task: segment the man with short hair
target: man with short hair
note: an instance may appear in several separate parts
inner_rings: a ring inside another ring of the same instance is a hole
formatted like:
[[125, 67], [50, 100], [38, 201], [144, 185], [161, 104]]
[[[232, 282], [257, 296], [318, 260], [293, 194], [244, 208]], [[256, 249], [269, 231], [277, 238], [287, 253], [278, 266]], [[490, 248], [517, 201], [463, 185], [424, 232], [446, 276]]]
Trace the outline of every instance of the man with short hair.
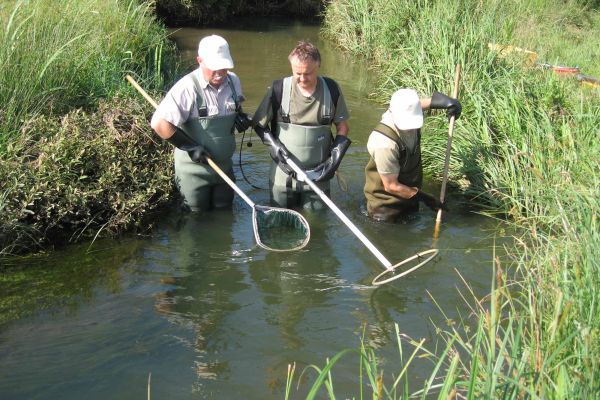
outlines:
[[[273, 161], [270, 173], [271, 199], [279, 207], [293, 207], [297, 206], [308, 209], [322, 209], [324, 204], [305, 182], [298, 181], [286, 162], [287, 157], [292, 158], [324, 192], [329, 193], [330, 182], [351, 142], [347, 137], [349, 129], [348, 123], [349, 113], [343, 96], [338, 85], [334, 80], [319, 75], [321, 60], [319, 50], [312, 43], [301, 41], [288, 56], [292, 71], [292, 76], [274, 81], [262, 101], [253, 117], [254, 129], [262, 140], [269, 148]], [[336, 138], [332, 139], [331, 124], [336, 127]]]
[[199, 43], [197, 61], [199, 67], [179, 80], [168, 92], [156, 110], [151, 121], [151, 126], [158, 135], [175, 146], [174, 162], [177, 184], [184, 201], [185, 207], [193, 211], [200, 211], [232, 205], [233, 191], [206, 162], [208, 157], [233, 179], [232, 156], [235, 150], [234, 126], [240, 131], [247, 129], [249, 124], [241, 106], [244, 99], [239, 78], [231, 70], [234, 66], [227, 41], [218, 35], [212, 35], [203, 38]]
[[378, 221], [396, 221], [400, 216], [419, 210], [419, 200], [435, 211], [444, 207], [440, 200], [421, 190], [423, 172], [422, 167], [420, 141], [423, 122], [423, 110], [432, 109], [446, 109], [449, 118], [453, 115], [457, 120], [461, 113], [461, 104], [456, 100], [436, 91], [430, 98], [420, 99], [416, 91], [412, 89], [399, 89], [392, 96], [389, 109], [383, 114], [380, 122], [369, 136], [367, 148], [371, 157], [365, 169], [366, 180], [364, 188], [364, 192], [367, 202], [367, 211], [369, 216]]

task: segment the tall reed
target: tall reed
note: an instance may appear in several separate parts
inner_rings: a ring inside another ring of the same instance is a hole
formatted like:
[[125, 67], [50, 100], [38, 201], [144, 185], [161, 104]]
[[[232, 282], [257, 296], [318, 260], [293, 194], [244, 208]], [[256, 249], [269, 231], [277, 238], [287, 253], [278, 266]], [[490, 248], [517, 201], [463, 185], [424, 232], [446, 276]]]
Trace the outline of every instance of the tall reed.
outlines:
[[3, 27], [0, 31], [0, 102], [3, 106], [0, 115], [0, 152], [7, 142], [18, 133], [26, 122], [40, 113], [48, 115], [59, 115], [77, 107], [94, 107], [100, 98], [109, 98], [126, 87], [123, 77], [125, 71], [133, 71], [157, 85], [161, 83], [159, 71], [165, 58], [155, 56], [162, 51], [165, 33], [153, 20], [151, 3], [134, 0], [113, 0], [105, 1], [89, 0], [56, 2], [51, 0], [20, 1], [4, 1], [0, 7], [0, 20]]

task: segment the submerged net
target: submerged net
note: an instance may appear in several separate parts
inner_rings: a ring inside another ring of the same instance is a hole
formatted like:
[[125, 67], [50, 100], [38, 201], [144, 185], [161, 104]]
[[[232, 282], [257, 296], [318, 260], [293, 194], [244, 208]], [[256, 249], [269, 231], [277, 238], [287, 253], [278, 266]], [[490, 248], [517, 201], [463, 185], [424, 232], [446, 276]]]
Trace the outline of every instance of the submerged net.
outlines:
[[425, 265], [435, 257], [439, 253], [439, 249], [430, 249], [418, 253], [388, 268], [373, 279], [372, 284], [375, 285], [380, 285], [391, 282], [403, 277]]
[[255, 236], [258, 244], [265, 249], [273, 251], [289, 251], [301, 249], [309, 242], [310, 236], [310, 229], [307, 221], [302, 215], [293, 210], [255, 205], [253, 213], [253, 223]]

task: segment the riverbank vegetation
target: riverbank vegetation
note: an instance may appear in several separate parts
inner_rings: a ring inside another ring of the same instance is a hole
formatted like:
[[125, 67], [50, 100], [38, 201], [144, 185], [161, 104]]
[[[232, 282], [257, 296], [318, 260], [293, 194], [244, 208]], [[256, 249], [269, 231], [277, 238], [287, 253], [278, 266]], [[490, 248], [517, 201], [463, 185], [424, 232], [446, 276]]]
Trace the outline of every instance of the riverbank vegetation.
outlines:
[[149, 90], [161, 87], [164, 79], [174, 68], [170, 54], [175, 49], [167, 43], [165, 29], [155, 22], [151, 4], [134, 1], [67, 0], [58, 5], [52, 0], [2, 2], [0, 16], [3, 28], [0, 32], [0, 153], [0, 255], [31, 252], [56, 244], [92, 237], [103, 232], [117, 233], [122, 230], [145, 225], [148, 214], [170, 200], [171, 189], [169, 147], [148, 134], [146, 117], [151, 111], [123, 78], [127, 72], [135, 75]]
[[[589, 74], [599, 75], [600, 19], [596, 3], [580, 1], [529, 1], [519, 2], [464, 0], [454, 2], [361, 0], [333, 0], [326, 12], [324, 33], [341, 47], [355, 55], [368, 58], [380, 74], [380, 86], [373, 91], [383, 104], [397, 87], [414, 87], [425, 97], [435, 90], [450, 93], [455, 63], [461, 63], [463, 72], [459, 89], [464, 114], [455, 126], [450, 179], [474, 202], [491, 215], [506, 217], [520, 234], [517, 247], [508, 250], [510, 260], [489, 260], [498, 277], [488, 298], [468, 300], [472, 313], [458, 324], [450, 320], [446, 327], [437, 327], [442, 343], [432, 377], [423, 383], [410, 382], [411, 391], [405, 386], [398, 387], [398, 371], [404, 371], [411, 362], [401, 363], [395, 371], [378, 372], [371, 367], [370, 386], [375, 398], [404, 398], [419, 390], [419, 396], [443, 393], [443, 398], [594, 398], [600, 391], [600, 313], [598, 309], [600, 278], [598, 212], [600, 208], [599, 140], [600, 104], [599, 88], [585, 88], [576, 81], [540, 68], [517, 53], [507, 57], [490, 50], [489, 43], [516, 46], [538, 52], [538, 61], [578, 66]], [[431, 176], [441, 176], [447, 127], [444, 115], [429, 117], [424, 138], [425, 163]], [[321, 371], [320, 381], [332, 398], [331, 361]], [[361, 350], [361, 366], [375, 366], [371, 353]], [[432, 357], [421, 343], [411, 342], [421, 352]]]
[[226, 24], [235, 16], [270, 16], [292, 18], [304, 18], [313, 19], [318, 18], [323, 10], [324, 0], [289, 0], [283, 1], [271, 0], [156, 0], [156, 13], [168, 26], [202, 26], [210, 24]]

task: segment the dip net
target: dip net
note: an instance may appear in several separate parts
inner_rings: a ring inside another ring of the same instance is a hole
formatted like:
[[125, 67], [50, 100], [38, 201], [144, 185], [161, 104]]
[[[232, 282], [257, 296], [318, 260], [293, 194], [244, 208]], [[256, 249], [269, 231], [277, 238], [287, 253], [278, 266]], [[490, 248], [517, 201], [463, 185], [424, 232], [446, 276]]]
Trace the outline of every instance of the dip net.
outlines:
[[310, 239], [310, 228], [308, 223], [304, 217], [299, 213], [293, 210], [282, 208], [254, 205], [253, 210], [253, 227], [256, 240], [259, 246], [268, 250], [280, 252], [298, 250], [306, 246]]

